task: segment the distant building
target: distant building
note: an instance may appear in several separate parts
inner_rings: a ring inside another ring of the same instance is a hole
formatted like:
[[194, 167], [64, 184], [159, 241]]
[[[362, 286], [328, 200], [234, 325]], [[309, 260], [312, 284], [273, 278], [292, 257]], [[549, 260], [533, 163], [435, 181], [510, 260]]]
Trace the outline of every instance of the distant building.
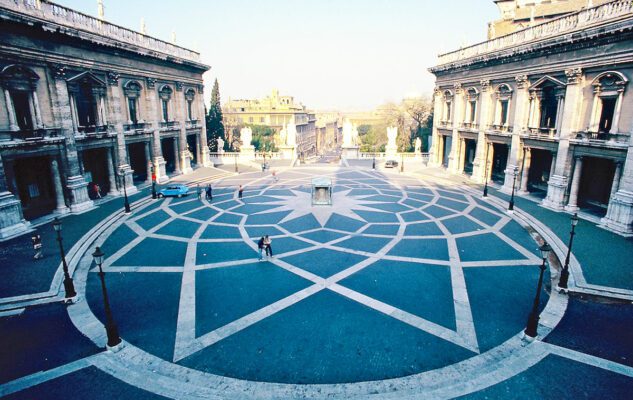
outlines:
[[307, 156], [316, 154], [316, 118], [314, 113], [309, 111], [300, 103], [296, 103], [293, 96], [280, 96], [278, 90], [273, 90], [271, 94], [263, 99], [229, 99], [223, 106], [223, 116], [227, 127], [229, 131], [233, 128], [246, 125], [259, 125], [271, 127], [277, 135], [285, 126], [292, 122], [296, 125], [297, 133], [297, 154]]
[[208, 164], [208, 151], [204, 120], [203, 84], [202, 75], [209, 67], [201, 63], [198, 53], [109, 23], [44, 0], [32, 1], [0, 0], [0, 17], [2, 24], [0, 39], [0, 84], [4, 93], [0, 97], [0, 239], [26, 231], [30, 220], [53, 213], [82, 212], [93, 207], [93, 200], [103, 195], [122, 193], [124, 184], [128, 193], [136, 192], [135, 184], [151, 180], [152, 168], [159, 181], [165, 181], [169, 174], [188, 173], [194, 164]]
[[329, 151], [337, 150], [341, 143], [342, 121], [340, 112], [335, 111], [320, 111], [316, 113], [316, 144], [317, 154], [323, 154]]
[[[568, 0], [532, 2], [518, 1], [496, 1], [504, 18], [490, 25], [495, 32], [491, 40], [439, 56], [438, 65], [429, 69], [437, 77], [434, 101], [434, 119], [431, 163], [444, 166], [452, 173], [469, 175], [474, 181], [496, 180], [507, 193], [515, 186], [520, 192], [542, 197], [542, 205], [551, 209], [584, 212], [587, 217], [598, 217], [606, 228], [624, 234], [633, 234], [633, 95], [629, 83], [633, 76], [633, 1], [580, 1]], [[534, 23], [525, 22], [528, 9], [533, 17]], [[499, 32], [507, 28], [507, 35], [499, 37]], [[538, 23], [541, 15], [545, 22]]]

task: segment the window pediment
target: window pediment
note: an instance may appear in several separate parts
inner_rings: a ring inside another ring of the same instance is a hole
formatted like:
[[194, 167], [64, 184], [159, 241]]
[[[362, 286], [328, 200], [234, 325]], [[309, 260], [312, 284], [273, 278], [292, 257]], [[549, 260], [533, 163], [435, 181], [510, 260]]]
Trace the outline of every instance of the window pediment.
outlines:
[[535, 82], [530, 86], [530, 90], [542, 89], [543, 87], [550, 86], [554, 86], [558, 88], [563, 88], [567, 85], [566, 84], [559, 80], [550, 76], [544, 76]]
[[173, 90], [169, 85], [164, 85], [160, 87], [159, 92], [159, 97], [164, 100], [170, 100]]
[[39, 76], [32, 70], [24, 65], [16, 64], [10, 64], [12, 65], [5, 66], [0, 73], [0, 79], [4, 88], [12, 90], [25, 91], [31, 91], [35, 90]]
[[142, 88], [141, 84], [137, 81], [133, 80], [129, 80], [131, 81], [126, 82], [123, 88], [125, 95], [130, 98], [136, 98], [140, 96], [140, 91], [141, 93]]
[[594, 88], [594, 92], [599, 94], [603, 96], [616, 95], [624, 91], [628, 83], [628, 79], [622, 74], [618, 72], [614, 71], [610, 71], [599, 74], [593, 81], [592, 85]]

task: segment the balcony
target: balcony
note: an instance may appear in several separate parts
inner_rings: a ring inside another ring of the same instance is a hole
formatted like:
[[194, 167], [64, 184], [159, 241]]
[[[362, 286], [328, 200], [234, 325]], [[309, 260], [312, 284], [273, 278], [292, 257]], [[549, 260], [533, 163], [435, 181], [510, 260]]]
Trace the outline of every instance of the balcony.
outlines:
[[87, 126], [78, 126], [78, 132], [84, 135], [99, 135], [104, 134], [108, 132], [108, 125], [91, 125]]
[[440, 128], [447, 129], [452, 129], [452, 121], [438, 121], [437, 125], [439, 129]]
[[547, 139], [552, 140], [558, 138], [557, 134], [557, 130], [554, 128], [542, 127], [540, 128], [528, 128], [528, 135], [530, 138], [541, 139]]
[[589, 144], [593, 144], [601, 146], [610, 146], [623, 147], [628, 146], [630, 139], [630, 134], [620, 133], [594, 132], [588, 131], [583, 131], [581, 132], [577, 132], [576, 135], [575, 140], [579, 142], [584, 142]]
[[200, 128], [199, 121], [200, 120], [195, 119], [193, 120], [189, 120], [185, 122], [185, 125], [186, 129], [191, 129]]
[[123, 125], [124, 131], [127, 133], [134, 133], [132, 134], [144, 133], [145, 129], [149, 126], [149, 124], [144, 122], [135, 122], [137, 123], [125, 124]]
[[6, 130], [4, 131], [0, 131], [0, 146], [5, 147], [22, 146], [26, 144], [37, 144], [41, 142], [63, 142], [65, 139], [60, 128], [39, 128], [37, 129], [26, 129], [15, 131]]
[[513, 128], [514, 127], [503, 124], [492, 124], [494, 125], [490, 125], [490, 130], [499, 133], [509, 134], [513, 132]]
[[162, 121], [164, 122], [160, 122], [159, 127], [162, 129], [168, 130], [173, 129], [179, 128], [179, 121]]
[[461, 124], [461, 128], [467, 130], [474, 131], [478, 131], [479, 129], [479, 124], [472, 122], [464, 122]]

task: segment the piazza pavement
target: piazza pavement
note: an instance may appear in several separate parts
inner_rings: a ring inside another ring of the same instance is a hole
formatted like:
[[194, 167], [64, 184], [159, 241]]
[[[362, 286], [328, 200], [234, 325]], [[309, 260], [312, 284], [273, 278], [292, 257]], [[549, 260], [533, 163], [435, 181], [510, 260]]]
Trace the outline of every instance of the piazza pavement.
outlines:
[[[481, 197], [481, 188], [432, 169], [407, 166], [406, 173], [366, 165], [311, 164], [277, 169], [278, 180], [253, 168], [239, 174], [206, 167], [185, 178], [191, 187], [190, 196], [152, 200], [147, 188], [132, 198], [132, 214], [121, 213], [119, 197], [88, 213], [63, 219], [68, 257], [79, 301], [64, 306], [59, 260], [49, 223], [40, 226], [45, 243], [45, 261], [31, 261], [24, 238], [0, 244], [8, 282], [0, 286], [0, 329], [6, 338], [0, 358], [0, 395], [9, 399], [79, 398], [198, 399], [370, 398], [375, 399], [461, 398], [628, 398], [633, 387], [633, 289], [626, 260], [632, 251], [631, 241], [611, 234], [584, 220], [578, 227], [579, 243], [608, 237], [621, 252], [604, 256], [613, 268], [596, 267], [590, 256], [606, 250], [597, 242], [572, 256], [572, 283], [579, 290], [569, 295], [553, 290], [566, 250], [568, 215], [545, 210], [529, 199], [518, 199], [515, 213], [506, 212], [507, 196], [494, 190], [489, 198]], [[116, 352], [104, 350], [106, 341], [101, 284], [91, 255], [97, 245], [107, 254], [103, 265], [111, 307], [124, 345]], [[535, 295], [541, 257], [538, 248], [546, 240], [556, 250], [548, 260], [540, 306], [538, 339], [531, 343], [521, 338]], [[332, 206], [311, 206], [310, 183], [314, 177], [330, 177], [334, 187]], [[271, 237], [274, 256], [259, 260], [256, 241], [265, 234]], [[196, 197], [196, 185], [213, 185], [213, 201]], [[237, 186], [244, 187], [243, 197], [238, 199]]]

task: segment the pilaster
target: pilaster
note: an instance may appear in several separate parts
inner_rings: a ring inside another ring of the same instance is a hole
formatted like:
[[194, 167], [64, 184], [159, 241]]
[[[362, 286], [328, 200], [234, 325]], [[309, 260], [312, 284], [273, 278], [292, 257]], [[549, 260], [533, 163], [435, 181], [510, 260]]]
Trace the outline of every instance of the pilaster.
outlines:
[[449, 158], [448, 171], [454, 173], [461, 173], [459, 169], [461, 160], [460, 161], [461, 156], [460, 152], [461, 148], [460, 144], [459, 133], [460, 122], [463, 121], [464, 103], [463, 89], [461, 83], [456, 83], [454, 86], [455, 91], [454, 98], [454, 111], [451, 119], [452, 121], [452, 144]]
[[475, 156], [473, 163], [473, 172], [470, 179], [478, 183], [484, 183], [485, 179], [485, 156], [487, 144], [486, 135], [486, 128], [491, 124], [490, 115], [490, 107], [492, 103], [492, 92], [490, 89], [490, 80], [480, 80], [481, 89], [479, 99], [479, 111], [478, 120], [479, 128]]
[[511, 143], [509, 150], [504, 182], [502, 191], [509, 193], [511, 191], [516, 179], [514, 173], [519, 167], [522, 149], [521, 136], [526, 131], [528, 118], [529, 106], [529, 93], [528, 91], [529, 81], [526, 75], [519, 75], [515, 77], [517, 89], [516, 91], [515, 110], [513, 124]]
[[149, 106], [148, 107], [148, 119], [151, 121], [153, 129], [152, 136], [152, 161], [157, 183], [166, 183], [170, 178], [167, 176], [164, 157], [162, 151], [160, 132], [160, 123], [162, 120], [162, 114], [160, 109], [155, 85], [157, 81], [153, 78], [146, 78], [147, 96]]
[[4, 165], [0, 153], [0, 240], [6, 239], [30, 231], [30, 223], [25, 220], [23, 216], [21, 204], [19, 200], [8, 189], [6, 182], [6, 177], [4, 169]]
[[581, 68], [573, 68], [565, 71], [567, 78], [567, 85], [565, 93], [565, 99], [561, 125], [561, 129], [559, 133], [559, 142], [554, 170], [550, 177], [547, 195], [541, 204], [545, 207], [557, 210], [562, 210], [565, 205], [565, 198], [568, 181], [569, 172], [571, 168], [570, 151], [570, 145], [569, 140], [578, 129], [580, 118], [582, 102], [582, 87], [581, 83], [583, 79]]
[[440, 143], [440, 136], [437, 127], [440, 117], [441, 108], [442, 104], [442, 99], [440, 87], [436, 87], [434, 91], [434, 116], [435, 116], [432, 130], [432, 134], [430, 147], [429, 151], [430, 153], [429, 166], [438, 166], [441, 164]]
[[208, 141], [207, 133], [206, 128], [206, 117], [205, 112], [203, 92], [204, 87], [202, 84], [198, 86], [198, 96], [196, 96], [198, 107], [198, 119], [200, 122], [201, 127], [200, 138], [200, 157], [198, 161], [201, 165], [205, 167], [209, 167], [214, 166], [210, 159]]
[[[601, 221], [602, 226], [623, 235], [633, 235], [633, 132], [631, 132], [627, 153], [627, 157], [624, 164], [619, 181], [617, 192], [610, 199], [607, 214]], [[616, 169], [616, 175], [614, 178], [614, 186], [615, 181], [618, 177]]]

